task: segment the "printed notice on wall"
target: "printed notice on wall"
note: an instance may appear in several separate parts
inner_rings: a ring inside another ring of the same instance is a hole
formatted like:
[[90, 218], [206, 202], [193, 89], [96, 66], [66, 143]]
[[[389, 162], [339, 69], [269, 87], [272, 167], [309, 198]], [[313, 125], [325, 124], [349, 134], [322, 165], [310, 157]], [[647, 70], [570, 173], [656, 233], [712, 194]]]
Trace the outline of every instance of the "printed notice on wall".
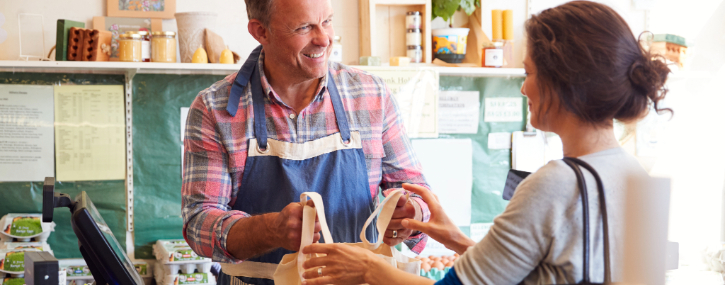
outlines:
[[43, 181], [45, 177], [54, 177], [53, 150], [53, 86], [25, 85], [0, 85], [0, 181]]
[[479, 91], [440, 91], [439, 96], [439, 114], [438, 119], [439, 133], [456, 134], [476, 134], [478, 129], [480, 106]]
[[372, 66], [356, 66], [359, 68], [378, 76], [386, 83], [397, 103], [407, 135], [411, 138], [434, 138], [438, 137], [438, 115], [439, 75], [435, 69], [429, 68], [398, 68], [392, 69], [388, 67]]
[[517, 98], [499, 97], [494, 98], [485, 98], [484, 114], [484, 122], [519, 122], [523, 120], [522, 97]]
[[56, 179], [60, 181], [108, 180], [120, 180], [125, 178], [125, 173], [124, 90], [122, 85], [69, 85], [55, 87], [55, 118], [56, 126], [55, 130], [56, 148]]

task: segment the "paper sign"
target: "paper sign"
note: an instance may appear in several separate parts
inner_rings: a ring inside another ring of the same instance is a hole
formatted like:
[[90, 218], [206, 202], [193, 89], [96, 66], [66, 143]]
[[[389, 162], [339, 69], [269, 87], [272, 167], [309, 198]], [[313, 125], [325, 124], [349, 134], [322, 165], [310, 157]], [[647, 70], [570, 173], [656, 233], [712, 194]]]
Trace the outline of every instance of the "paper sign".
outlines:
[[457, 226], [470, 226], [471, 215], [472, 171], [472, 144], [470, 139], [426, 139], [424, 140], [412, 140], [412, 145], [422, 165], [425, 178], [432, 190], [438, 197], [441, 204], [446, 213]]
[[67, 85], [55, 87], [55, 113], [56, 181], [111, 180], [123, 180], [125, 176], [125, 134], [124, 85]]
[[493, 223], [473, 223], [470, 227], [470, 238], [476, 242], [478, 242], [483, 239], [493, 225]]
[[441, 243], [429, 237], [425, 247], [424, 249], [420, 254], [420, 256], [426, 256], [426, 257], [431, 255], [436, 256], [451, 256], [455, 254], [456, 252], [451, 250], [447, 248]]
[[489, 133], [488, 138], [488, 150], [497, 149], [511, 149], [511, 142], [512, 134], [508, 132], [499, 132], [495, 133]]
[[185, 133], [186, 123], [189, 111], [189, 107], [181, 107], [180, 110], [180, 139], [183, 143], [185, 137]]
[[0, 85], [0, 181], [43, 181], [45, 177], [54, 177], [53, 136], [53, 86], [25, 85]]
[[480, 106], [479, 95], [479, 91], [440, 91], [439, 96], [439, 114], [438, 119], [439, 129], [439, 133], [458, 134], [476, 134], [478, 129]]
[[356, 67], [371, 73], [381, 78], [390, 90], [398, 106], [399, 114], [402, 118], [407, 135], [411, 138], [433, 138], [438, 137], [438, 111], [439, 77], [438, 71], [432, 68], [395, 68], [375, 66], [356, 66]]
[[536, 131], [535, 133], [526, 133], [519, 131], [513, 133], [512, 144], [512, 168], [514, 169], [533, 173], [546, 163], [546, 147], [544, 133], [540, 131]]
[[484, 122], [519, 122], [523, 120], [523, 113], [522, 106], [523, 98], [519, 97], [519, 98], [498, 97], [496, 98], [485, 98], [484, 115]]

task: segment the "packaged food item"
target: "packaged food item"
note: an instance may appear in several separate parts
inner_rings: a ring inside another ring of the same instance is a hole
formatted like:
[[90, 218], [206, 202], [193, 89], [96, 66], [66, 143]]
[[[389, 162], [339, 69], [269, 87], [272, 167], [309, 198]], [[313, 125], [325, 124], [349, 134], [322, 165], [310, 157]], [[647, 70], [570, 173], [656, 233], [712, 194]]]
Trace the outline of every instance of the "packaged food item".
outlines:
[[34, 249], [40, 251], [44, 251], [53, 254], [53, 253], [48, 244], [44, 242], [4, 242], [0, 248], [1, 249], [15, 250], [26, 249]]
[[175, 32], [167, 31], [152, 32], [152, 56], [151, 60], [154, 62], [177, 63], [176, 53], [177, 55], [176, 37], [175, 39], [176, 33]]
[[199, 256], [192, 250], [184, 240], [159, 240], [154, 246], [155, 255], [157, 259], [162, 261], [166, 263], [193, 261], [211, 261], [210, 259]]
[[142, 36], [138, 34], [130, 34], [126, 33], [119, 36], [119, 41], [118, 39], [119, 46], [118, 50], [119, 54], [119, 60], [129, 62], [140, 62], [143, 60], [142, 55]]
[[0, 225], [2, 226], [2, 234], [0, 234], [0, 239], [3, 242], [11, 242], [15, 240], [22, 242], [28, 242], [34, 239], [37, 241], [45, 242], [50, 234], [54, 229], [56, 223], [42, 223], [41, 220], [42, 214], [18, 214], [13, 213], [5, 215], [0, 221]]
[[24, 258], [25, 252], [32, 251], [43, 251], [33, 248], [26, 248], [22, 249], [0, 249], [0, 272], [8, 273], [13, 274], [24, 274]]
[[6, 276], [8, 277], [0, 278], [0, 285], [25, 285], [25, 281], [23, 277], [14, 277]]

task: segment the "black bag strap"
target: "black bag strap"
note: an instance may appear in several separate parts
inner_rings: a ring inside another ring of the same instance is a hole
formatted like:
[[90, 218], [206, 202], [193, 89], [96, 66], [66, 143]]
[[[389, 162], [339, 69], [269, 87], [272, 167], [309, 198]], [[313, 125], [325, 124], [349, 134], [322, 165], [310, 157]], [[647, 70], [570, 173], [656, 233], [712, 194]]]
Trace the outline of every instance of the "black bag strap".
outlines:
[[584, 242], [583, 265], [583, 284], [590, 284], [589, 265], [589, 254], [590, 250], [589, 237], [589, 218], [588, 193], [585, 179], [579, 166], [583, 167], [593, 175], [596, 181], [599, 199], [600, 209], [602, 216], [603, 223], [604, 255], [604, 264], [605, 270], [604, 275], [604, 283], [611, 283], [611, 273], [610, 260], [608, 222], [606, 206], [606, 201], [603, 184], [601, 179], [597, 172], [587, 163], [577, 158], [566, 157], [562, 160], [573, 169], [577, 178], [579, 188], [582, 199], [583, 208], [582, 208], [584, 223]]

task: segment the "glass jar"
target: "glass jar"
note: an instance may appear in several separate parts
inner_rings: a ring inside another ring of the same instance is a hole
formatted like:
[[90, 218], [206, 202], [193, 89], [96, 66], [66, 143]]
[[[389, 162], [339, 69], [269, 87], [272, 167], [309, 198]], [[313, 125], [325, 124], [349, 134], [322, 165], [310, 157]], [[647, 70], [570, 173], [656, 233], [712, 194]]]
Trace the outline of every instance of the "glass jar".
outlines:
[[409, 46], [420, 46], [422, 42], [421, 29], [409, 29], [407, 30], [406, 39], [406, 45]]
[[118, 44], [119, 42], [118, 52], [120, 61], [133, 62], [142, 62], [142, 39], [141, 35], [137, 34], [130, 34], [126, 33], [119, 36]]
[[132, 34], [137, 34], [141, 36], [142, 44], [142, 61], [145, 62], [150, 62], [151, 60], [151, 37], [148, 31], [129, 31], [125, 33]]
[[407, 49], [407, 57], [411, 58], [411, 63], [421, 63], [422, 61], [422, 57], [423, 51], [422, 53], [422, 48], [419, 44], [414, 46], [408, 46]]
[[154, 62], [177, 63], [176, 52], [176, 43], [175, 32], [167, 31], [152, 32], [152, 61]]
[[496, 68], [503, 67], [504, 63], [504, 55], [503, 42], [499, 41], [496, 41], [491, 44], [483, 48], [483, 58], [482, 67], [492, 67]]
[[406, 13], [406, 29], [420, 29], [421, 27], [421, 13], [418, 11], [410, 11]]
[[329, 57], [329, 60], [335, 62], [342, 62], [343, 59], [342, 56], [343, 47], [341, 43], [341, 37], [339, 36], [335, 36], [333, 40], [332, 48], [331, 53]]

